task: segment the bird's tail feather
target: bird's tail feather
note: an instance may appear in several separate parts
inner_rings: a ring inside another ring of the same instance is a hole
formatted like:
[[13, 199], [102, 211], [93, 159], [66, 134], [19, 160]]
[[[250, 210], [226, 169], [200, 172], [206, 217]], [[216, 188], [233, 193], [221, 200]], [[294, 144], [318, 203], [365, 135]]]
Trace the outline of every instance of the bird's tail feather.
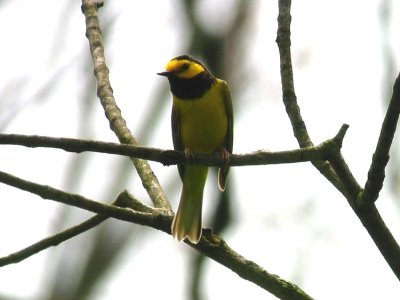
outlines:
[[177, 212], [172, 223], [171, 229], [173, 237], [180, 241], [188, 238], [193, 243], [198, 243], [201, 237], [202, 227], [202, 204], [203, 192], [207, 174], [208, 168], [201, 166], [186, 166], [184, 172], [184, 179], [180, 202]]
[[227, 182], [227, 179], [230, 167], [221, 167], [218, 172], [218, 186], [221, 191], [225, 191]]

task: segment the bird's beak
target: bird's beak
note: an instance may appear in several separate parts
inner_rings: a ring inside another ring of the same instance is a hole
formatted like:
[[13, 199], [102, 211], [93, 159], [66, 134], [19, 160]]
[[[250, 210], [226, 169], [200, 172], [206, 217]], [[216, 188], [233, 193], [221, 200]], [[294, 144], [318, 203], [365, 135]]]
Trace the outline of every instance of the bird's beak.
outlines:
[[166, 71], [162, 72], [157, 73], [157, 75], [168, 77], [172, 74], [172, 72]]

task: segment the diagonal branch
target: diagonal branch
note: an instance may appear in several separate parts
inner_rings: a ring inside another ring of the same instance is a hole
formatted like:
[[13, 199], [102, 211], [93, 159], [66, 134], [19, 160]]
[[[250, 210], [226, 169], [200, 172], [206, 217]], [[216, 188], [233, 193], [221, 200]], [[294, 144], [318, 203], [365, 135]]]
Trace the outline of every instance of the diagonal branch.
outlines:
[[[4, 257], [0, 257], [0, 267], [14, 263], [17, 263], [46, 249], [50, 247], [59, 245], [63, 242], [95, 227], [107, 219], [109, 217], [105, 215], [98, 214], [79, 224], [71, 227], [49, 237], [43, 239], [25, 248]], [[111, 205], [115, 205], [119, 206], [120, 199], [122, 198], [122, 192], [117, 198]]]
[[294, 134], [301, 148], [302, 147], [314, 146], [308, 134], [305, 123], [302, 118], [299, 107], [297, 103], [297, 98], [295, 92], [294, 86], [293, 71], [291, 57], [291, 42], [290, 37], [291, 33], [290, 31], [291, 17], [290, 12], [291, 0], [280, 0], [279, 4], [278, 27], [276, 43], [277, 41], [280, 57], [280, 63], [281, 81], [283, 97], [283, 101], [288, 115], [291, 122]]
[[373, 156], [371, 165], [368, 173], [368, 177], [364, 191], [362, 191], [357, 200], [357, 204], [361, 206], [365, 206], [373, 203], [378, 199], [379, 193], [382, 188], [385, 175], [385, 168], [390, 158], [389, 153], [396, 129], [400, 112], [400, 73], [395, 81], [393, 88], [393, 93], [384, 119], [374, 155]]
[[236, 273], [242, 278], [252, 282], [271, 293], [280, 299], [293, 300], [312, 300], [313, 298], [307, 294], [295, 284], [286, 281], [274, 274], [268, 272], [252, 261], [248, 260], [236, 252], [226, 244], [226, 242], [218, 236], [214, 235], [211, 230], [204, 230], [202, 235], [201, 242], [195, 245], [188, 242], [192, 247], [204, 253], [209, 257], [227, 267]]
[[[96, 78], [97, 86], [97, 94], [103, 107], [111, 128], [118, 138], [121, 143], [126, 144], [139, 145], [128, 128], [119, 108], [116, 103], [109, 78], [109, 70], [106, 64], [102, 36], [97, 15], [97, 9], [104, 3], [101, 1], [87, 0], [83, 0], [81, 8], [86, 20], [86, 35], [89, 41], [90, 51], [93, 60], [94, 68], [94, 74]], [[157, 208], [164, 208], [171, 211], [171, 207], [156, 177], [152, 171], [147, 161], [141, 159], [131, 158], [136, 169], [149, 196]]]
[[[6, 256], [0, 258], [0, 267], [14, 263], [17, 263], [53, 246], [57, 246], [63, 242], [95, 227], [110, 217], [105, 214], [98, 214], [77, 225], [71, 227], [49, 237], [43, 239], [25, 248]], [[141, 202], [129, 195], [127, 191], [123, 191], [111, 205], [134, 208], [149, 212], [155, 210], [148, 207], [143, 207]], [[73, 194], [72, 197], [76, 197]]]
[[[314, 166], [346, 197], [350, 205], [370, 235], [376, 245], [396, 276], [400, 279], [400, 248], [390, 231], [387, 227], [373, 203], [365, 207], [359, 207], [356, 203], [357, 196], [361, 193], [362, 189], [355, 179], [340, 152], [335, 152], [328, 158], [328, 162], [313, 162]], [[281, 77], [284, 103], [293, 128], [294, 133], [301, 147], [312, 145], [303, 120], [301, 116], [294, 90], [293, 77], [290, 49], [290, 26], [291, 18], [290, 14], [291, 0], [279, 0], [279, 9], [277, 41], [280, 53], [281, 67]], [[393, 127], [397, 120], [396, 111], [398, 111], [398, 104], [393, 104], [391, 111], [388, 118], [390, 120], [383, 127], [384, 137], [382, 137], [382, 142], [378, 142], [378, 147], [385, 149], [376, 159], [385, 161], [385, 152], [388, 153], [388, 148], [391, 142], [391, 135], [395, 132]], [[395, 87], [398, 94], [398, 82]], [[375, 190], [375, 196], [377, 188], [368, 189]], [[379, 180], [384, 180], [381, 175]], [[377, 162], [382, 165], [381, 161]]]
[[56, 246], [65, 241], [93, 228], [101, 223], [109, 217], [101, 215], [97, 215], [92, 217], [78, 225], [69, 228], [63, 231], [49, 237], [43, 239], [25, 248], [6, 256], [0, 258], [0, 267], [14, 263], [17, 263], [53, 246]]
[[[142, 202], [131, 198], [127, 192], [121, 193], [115, 204], [134, 208], [123, 208], [112, 205], [103, 204], [86, 198], [80, 195], [72, 194], [47, 186], [24, 180], [7, 173], [0, 172], [0, 182], [4, 183], [35, 194], [43, 198], [52, 200], [84, 209], [100, 214], [77, 226], [77, 228], [72, 228], [34, 244], [26, 248], [2, 258], [0, 258], [0, 266], [2, 266], [23, 260], [49, 247], [57, 244], [98, 224], [106, 218], [111, 217], [121, 220], [151, 227], [165, 232], [170, 234], [170, 228], [172, 220], [172, 214], [166, 214], [166, 210], [162, 209], [156, 209], [142, 206]], [[190, 245], [212, 259], [230, 269], [241, 277], [257, 285], [282, 299], [289, 300], [297, 299], [302, 300], [309, 300], [313, 299], [295, 285], [280, 278], [276, 275], [269, 273], [253, 262], [244, 258], [228, 246], [223, 239], [213, 234], [211, 230], [205, 230], [200, 242], [196, 245]], [[139, 211], [132, 209], [141, 209]]]
[[[170, 214], [162, 213], [160, 209], [155, 209], [151, 212], [142, 211], [134, 211], [130, 209], [117, 207], [117, 206], [105, 204], [88, 199], [80, 195], [68, 193], [58, 189], [45, 185], [38, 184], [30, 181], [25, 180], [7, 173], [0, 171], [0, 182], [1, 182], [14, 187], [37, 195], [44, 199], [53, 200], [65, 204], [81, 208], [92, 212], [111, 216], [117, 219], [133, 222], [142, 225], [157, 227], [155, 224], [160, 222], [164, 224], [166, 219], [172, 218]], [[164, 231], [168, 232], [169, 228]]]
[[[290, 37], [291, 33], [290, 29], [291, 19], [290, 11], [291, 5], [291, 0], [280, 0], [279, 4], [278, 27], [276, 43], [277, 41], [280, 57], [280, 64], [281, 80], [283, 101], [293, 129], [294, 134], [301, 148], [313, 146], [304, 121], [301, 115], [299, 106], [298, 105], [294, 87], [293, 70], [291, 56], [291, 41]], [[342, 182], [335, 173], [330, 164], [325, 161], [316, 161], [312, 163], [320, 172], [325, 177], [343, 194], [347, 194], [346, 189]]]

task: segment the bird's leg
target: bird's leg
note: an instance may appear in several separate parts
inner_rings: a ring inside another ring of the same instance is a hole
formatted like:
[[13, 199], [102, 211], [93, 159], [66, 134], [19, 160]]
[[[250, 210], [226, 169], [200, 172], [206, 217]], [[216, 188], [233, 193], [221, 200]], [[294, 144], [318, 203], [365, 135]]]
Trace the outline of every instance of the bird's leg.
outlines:
[[186, 158], [187, 159], [189, 159], [193, 157], [193, 153], [191, 149], [187, 148], [184, 149], [184, 150]]
[[224, 148], [221, 148], [217, 151], [219, 151], [222, 157], [222, 158], [224, 161], [222, 165], [224, 167], [226, 167], [228, 165], [231, 154], [228, 150]]

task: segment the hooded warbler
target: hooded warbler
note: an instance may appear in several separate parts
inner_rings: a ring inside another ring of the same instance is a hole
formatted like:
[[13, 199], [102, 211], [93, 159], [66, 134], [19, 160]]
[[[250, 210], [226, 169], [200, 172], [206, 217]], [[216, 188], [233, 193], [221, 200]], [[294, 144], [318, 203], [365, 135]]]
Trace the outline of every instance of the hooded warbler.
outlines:
[[[226, 82], [215, 77], [211, 73], [200, 61], [188, 55], [181, 55], [170, 60], [166, 66], [165, 71], [157, 74], [165, 77], [169, 80], [170, 88], [173, 97], [172, 114], [171, 119], [174, 150], [184, 151], [188, 157], [193, 153], [209, 154], [220, 151], [226, 161], [232, 152], [233, 144], [233, 112], [230, 92]], [[202, 206], [203, 192], [209, 167], [194, 165], [178, 165], [179, 174], [183, 184], [179, 206], [171, 227], [172, 236], [179, 241], [187, 238], [193, 243], [198, 243], [201, 237], [202, 229]], [[218, 173], [218, 185], [221, 191], [225, 190], [229, 166], [221, 166]]]

